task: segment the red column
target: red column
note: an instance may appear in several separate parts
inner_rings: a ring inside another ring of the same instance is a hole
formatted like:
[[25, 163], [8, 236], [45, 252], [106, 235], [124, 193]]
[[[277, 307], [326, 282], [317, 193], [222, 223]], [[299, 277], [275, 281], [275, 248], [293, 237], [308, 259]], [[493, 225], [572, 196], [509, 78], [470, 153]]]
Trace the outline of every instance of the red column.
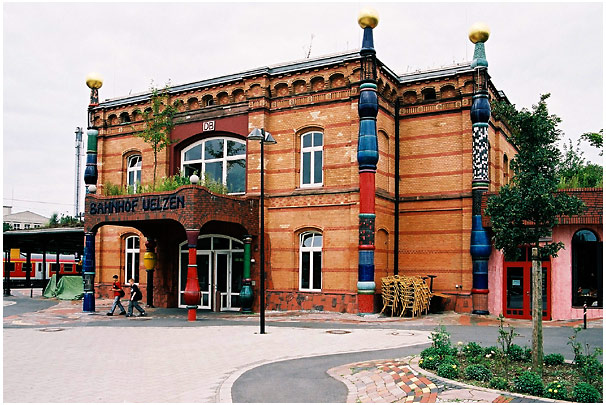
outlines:
[[199, 232], [199, 230], [187, 230], [186, 232], [188, 241], [189, 257], [188, 266], [187, 281], [184, 294], [184, 299], [188, 309], [188, 321], [196, 321], [196, 310], [201, 300], [201, 294], [197, 274], [197, 243]]

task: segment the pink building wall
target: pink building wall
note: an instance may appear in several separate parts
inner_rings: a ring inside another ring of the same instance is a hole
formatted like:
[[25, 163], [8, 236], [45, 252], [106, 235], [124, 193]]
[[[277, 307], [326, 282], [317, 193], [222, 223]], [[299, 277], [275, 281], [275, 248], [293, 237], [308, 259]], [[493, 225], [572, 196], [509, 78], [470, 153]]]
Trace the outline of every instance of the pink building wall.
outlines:
[[[553, 229], [553, 241], [562, 241], [566, 247], [560, 251], [557, 258], [553, 258], [551, 264], [551, 320], [571, 320], [583, 318], [583, 308], [572, 308], [572, 262], [571, 241], [575, 232], [582, 229], [589, 229], [598, 235], [599, 240], [603, 240], [603, 229], [595, 225], [560, 225]], [[504, 257], [500, 251], [493, 249], [488, 265], [488, 279], [489, 291], [488, 304], [490, 314], [497, 316], [504, 312], [503, 303], [503, 290], [504, 282], [503, 265]], [[603, 309], [587, 308], [587, 319], [603, 318]]]
[[493, 249], [488, 264], [488, 284], [489, 290], [488, 301], [489, 313], [496, 316], [504, 312], [503, 303], [503, 265], [504, 257], [500, 250]]
[[[583, 308], [572, 308], [572, 260], [571, 241], [575, 232], [582, 229], [587, 229], [592, 231], [598, 235], [599, 240], [603, 240], [603, 232], [602, 228], [594, 225], [561, 225], [553, 229], [553, 241], [563, 241], [566, 247], [560, 251], [557, 258], [552, 259], [552, 273], [551, 278], [552, 292], [551, 297], [552, 315], [552, 319], [557, 320], [562, 320], [583, 319]], [[587, 319], [603, 318], [603, 309], [595, 309], [588, 306], [587, 315]]]

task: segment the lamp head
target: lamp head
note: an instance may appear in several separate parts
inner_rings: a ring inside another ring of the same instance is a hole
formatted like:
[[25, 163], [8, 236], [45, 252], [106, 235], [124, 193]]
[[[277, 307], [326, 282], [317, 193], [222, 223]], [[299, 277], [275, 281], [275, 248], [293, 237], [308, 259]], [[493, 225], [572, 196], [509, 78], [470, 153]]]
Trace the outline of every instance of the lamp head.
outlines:
[[265, 132], [265, 138], [263, 141], [263, 143], [268, 144], [276, 144], [277, 142], [269, 132]]
[[368, 27], [373, 29], [377, 26], [379, 21], [379, 17], [378, 13], [375, 9], [371, 8], [364, 8], [359, 12], [358, 19], [358, 23], [362, 29]]
[[470, 27], [469, 34], [469, 38], [471, 42], [476, 43], [481, 42], [483, 43], [487, 41], [490, 35], [490, 28], [486, 24], [481, 22], [477, 22]]
[[86, 83], [89, 88], [94, 89], [98, 89], [102, 86], [103, 82], [103, 78], [98, 73], [92, 72], [86, 76]]
[[258, 128], [254, 128], [249, 134], [247, 137], [247, 140], [254, 141], [260, 141], [264, 139], [263, 131], [264, 133], [264, 131]]

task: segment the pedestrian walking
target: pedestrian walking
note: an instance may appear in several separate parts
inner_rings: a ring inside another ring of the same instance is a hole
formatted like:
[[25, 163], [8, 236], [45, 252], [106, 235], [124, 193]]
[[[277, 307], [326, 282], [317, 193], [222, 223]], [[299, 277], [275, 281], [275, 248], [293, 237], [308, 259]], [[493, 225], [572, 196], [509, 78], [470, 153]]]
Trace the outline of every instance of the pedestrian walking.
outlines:
[[138, 301], [142, 298], [142, 294], [138, 286], [132, 278], [128, 280], [131, 288], [131, 294], [129, 303], [128, 310], [126, 317], [130, 317], [133, 316], [133, 307], [137, 309], [140, 313], [140, 316], [145, 316], [148, 314], [144, 310], [139, 304]]
[[117, 306], [119, 307], [121, 311], [119, 315], [125, 315], [126, 311], [120, 301], [121, 298], [125, 296], [125, 293], [121, 286], [121, 284], [118, 280], [118, 276], [114, 274], [113, 279], [112, 289], [114, 296], [114, 300], [111, 309], [107, 314], [107, 316], [112, 316]]

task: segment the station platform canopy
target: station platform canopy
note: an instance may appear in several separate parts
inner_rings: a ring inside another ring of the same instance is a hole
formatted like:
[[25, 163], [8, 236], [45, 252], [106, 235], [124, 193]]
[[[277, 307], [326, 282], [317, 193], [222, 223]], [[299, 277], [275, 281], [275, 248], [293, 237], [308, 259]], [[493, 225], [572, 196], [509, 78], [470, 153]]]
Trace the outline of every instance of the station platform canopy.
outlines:
[[23, 252], [39, 253], [50, 252], [54, 253], [58, 252], [63, 253], [78, 253], [82, 254], [84, 249], [84, 227], [59, 227], [57, 228], [41, 228], [25, 230], [16, 230], [3, 232], [3, 250], [7, 251], [11, 249], [19, 249]]

